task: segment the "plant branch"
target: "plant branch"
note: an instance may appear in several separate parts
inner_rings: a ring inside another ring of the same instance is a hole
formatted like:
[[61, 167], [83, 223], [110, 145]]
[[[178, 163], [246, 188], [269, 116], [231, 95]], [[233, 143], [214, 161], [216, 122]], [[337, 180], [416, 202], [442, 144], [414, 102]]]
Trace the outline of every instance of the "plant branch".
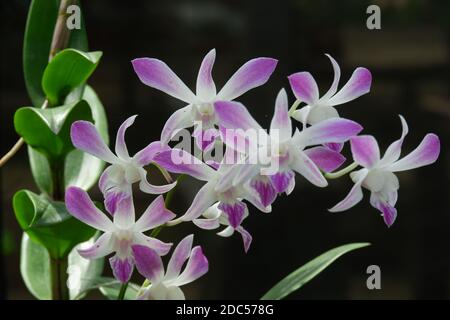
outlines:
[[121, 287], [118, 295], [117, 300], [124, 300], [125, 294], [128, 286], [128, 282], [124, 283], [123, 283]]
[[353, 163], [346, 167], [336, 172], [332, 173], [325, 173], [324, 176], [328, 179], [336, 179], [354, 170], [359, 165], [355, 162], [353, 162]]
[[[67, 7], [77, 2], [74, 0], [62, 0], [60, 4], [58, 16], [53, 34], [51, 45], [49, 53], [49, 61], [54, 57], [56, 53], [67, 47], [70, 36], [70, 30], [66, 26], [67, 11]], [[12, 148], [0, 159], [0, 168], [13, 157], [20, 149], [24, 143], [23, 138], [19, 138]], [[41, 108], [44, 109], [48, 107], [48, 101], [46, 98]]]

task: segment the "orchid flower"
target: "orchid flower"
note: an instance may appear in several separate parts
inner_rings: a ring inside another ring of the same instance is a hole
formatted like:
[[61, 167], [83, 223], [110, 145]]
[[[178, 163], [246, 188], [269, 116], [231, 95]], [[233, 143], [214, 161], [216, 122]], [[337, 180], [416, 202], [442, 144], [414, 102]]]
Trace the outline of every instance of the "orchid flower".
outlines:
[[202, 229], [209, 230], [217, 229], [222, 225], [227, 226], [222, 230], [216, 234], [222, 237], [229, 237], [233, 235], [235, 231], [241, 234], [244, 245], [244, 249], [247, 254], [252, 241], [252, 237], [248, 231], [241, 226], [242, 222], [248, 215], [248, 210], [242, 218], [238, 226], [235, 229], [231, 224], [228, 215], [219, 209], [219, 203], [217, 203], [209, 208], [202, 214], [203, 218], [194, 219], [193, 223]]
[[137, 221], [135, 221], [135, 213], [132, 196], [119, 203], [112, 221], [101, 211], [96, 207], [86, 192], [80, 188], [76, 187], [69, 187], [66, 192], [65, 200], [67, 208], [70, 214], [79, 220], [96, 229], [104, 232], [91, 247], [84, 249], [78, 247], [78, 253], [83, 257], [87, 259], [97, 259], [108, 255], [114, 252], [116, 254], [109, 261], [114, 275], [116, 279], [123, 283], [127, 282], [130, 278], [133, 271], [135, 258], [131, 249], [132, 245], [142, 245], [151, 248], [159, 255], [163, 255], [167, 254], [172, 245], [151, 237], [146, 236], [144, 232], [155, 228], [169, 221], [175, 217], [175, 214], [165, 208], [163, 196], [158, 196], [148, 207]]
[[[162, 91], [189, 104], [173, 113], [167, 121], [161, 133], [161, 142], [166, 143], [181, 129], [188, 128], [197, 124], [193, 134], [199, 147], [203, 150], [209, 149], [214, 141], [219, 135], [215, 127], [217, 120], [214, 113], [213, 105], [215, 101], [222, 100], [231, 101], [248, 91], [265, 83], [273, 72], [278, 61], [271, 58], [258, 58], [250, 60], [238, 69], [218, 93], [212, 77], [212, 70], [217, 52], [213, 48], [204, 58], [201, 64], [197, 79], [195, 95], [182, 81], [163, 61], [152, 58], [139, 58], [132, 61], [134, 69], [139, 78], [144, 84]], [[201, 123], [201, 127], [197, 125]]]
[[130, 197], [132, 193], [132, 184], [138, 182], [140, 190], [146, 193], [155, 194], [159, 194], [166, 193], [176, 185], [176, 182], [167, 185], [157, 186], [151, 184], [146, 180], [147, 172], [143, 167], [149, 164], [157, 153], [168, 148], [163, 146], [158, 142], [151, 143], [132, 157], [129, 156], [128, 150], [125, 141], [125, 131], [134, 123], [136, 116], [132, 116], [125, 120], [118, 130], [115, 147], [116, 155], [112, 153], [103, 140], [95, 127], [91, 122], [83, 121], [77, 121], [72, 124], [71, 131], [71, 139], [75, 147], [105, 161], [111, 164], [103, 173], [99, 180], [99, 187], [103, 194], [105, 199], [105, 208], [113, 215], [120, 201]]
[[[182, 240], [176, 247], [168, 264], [167, 270], [165, 273], [161, 257], [154, 251], [146, 246], [138, 245], [133, 245], [132, 249], [138, 271], [152, 283], [138, 294], [138, 299], [145, 300], [185, 300], [184, 294], [180, 287], [196, 280], [208, 272], [209, 264], [199, 245], [191, 250], [193, 241], [193, 235], [189, 235]], [[181, 270], [186, 260], [188, 261], [182, 273]]]
[[[295, 171], [317, 186], [322, 187], [327, 186], [327, 182], [319, 168], [320, 167], [325, 171], [331, 171], [340, 166], [345, 159], [340, 153], [321, 146], [305, 150], [305, 147], [334, 142], [344, 142], [361, 131], [362, 127], [355, 122], [345, 119], [329, 119], [299, 131], [297, 129], [292, 136], [292, 124], [288, 112], [288, 104], [286, 92], [282, 89], [277, 96], [274, 113], [268, 134], [252, 117], [244, 105], [236, 102], [216, 102], [215, 107], [216, 114], [224, 129], [220, 129], [225, 143], [229, 147], [233, 148], [242, 153], [259, 153], [260, 150], [264, 150], [263, 154], [268, 154], [271, 167], [279, 168], [273, 174], [267, 174], [276, 192], [290, 194], [295, 186]], [[253, 177], [268, 165], [260, 162], [258, 157], [258, 163], [244, 165], [234, 182], [238, 184]], [[248, 132], [259, 132], [260, 142], [249, 138]], [[268, 189], [259, 189], [256, 185], [256, 189], [261, 196]], [[255, 155], [249, 154], [249, 158]]]
[[355, 184], [345, 199], [329, 210], [332, 212], [337, 212], [346, 210], [352, 207], [361, 201], [363, 197], [362, 187], [371, 191], [370, 202], [372, 206], [380, 211], [387, 226], [391, 226], [395, 221], [397, 214], [395, 207], [398, 197], [399, 181], [397, 176], [393, 173], [413, 169], [434, 163], [438, 158], [440, 150], [440, 142], [438, 136], [431, 133], [427, 134], [417, 148], [407, 155], [399, 160], [403, 141], [408, 132], [408, 126], [404, 118], [400, 116], [402, 127], [402, 133], [401, 137], [390, 145], [381, 159], [378, 143], [374, 137], [369, 135], [358, 136], [351, 139], [351, 148], [354, 160], [358, 164], [364, 168], [353, 172], [349, 175]]
[[318, 85], [312, 75], [308, 72], [300, 72], [292, 74], [288, 78], [293, 92], [298, 101], [305, 102], [307, 105], [300, 109], [293, 112], [292, 117], [304, 124], [315, 124], [326, 119], [339, 117], [337, 110], [333, 107], [351, 101], [369, 92], [371, 87], [372, 77], [368, 69], [361, 67], [356, 68], [347, 83], [337, 92], [339, 82], [341, 73], [338, 63], [328, 54], [326, 54], [332, 65], [334, 72], [334, 78], [331, 86], [327, 92], [321, 97], [319, 97]]
[[218, 208], [226, 215], [231, 227], [237, 229], [240, 225], [242, 221], [248, 214], [248, 210], [247, 205], [241, 200], [247, 200], [261, 211], [266, 212], [271, 212], [271, 206], [264, 206], [261, 201], [257, 193], [247, 187], [243, 184], [237, 185], [232, 183], [238, 172], [237, 166], [231, 164], [227, 164], [228, 155], [232, 152], [227, 149], [224, 159], [220, 164], [219, 168], [215, 170], [195, 157], [183, 150], [177, 149], [162, 152], [155, 157], [154, 161], [170, 172], [187, 174], [199, 180], [208, 182], [199, 190], [191, 205], [186, 212], [180, 219], [184, 221], [190, 221], [199, 217], [210, 207], [219, 201]]

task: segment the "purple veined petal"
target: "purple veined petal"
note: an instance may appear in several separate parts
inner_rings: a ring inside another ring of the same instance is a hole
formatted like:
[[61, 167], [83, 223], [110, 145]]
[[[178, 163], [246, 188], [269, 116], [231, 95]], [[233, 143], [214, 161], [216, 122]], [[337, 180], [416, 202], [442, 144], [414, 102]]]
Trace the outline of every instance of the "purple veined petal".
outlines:
[[313, 105], [317, 103], [319, 99], [319, 92], [317, 84], [315, 80], [312, 75], [308, 72], [299, 72], [288, 76], [289, 83], [294, 94], [297, 99], [308, 104], [309, 105]]
[[272, 210], [271, 204], [266, 206], [263, 204], [259, 195], [256, 191], [252, 190], [249, 190], [252, 192], [247, 192], [244, 196], [243, 198], [249, 202], [254, 206], [260, 211], [264, 213], [270, 213]]
[[273, 137], [278, 134], [280, 141], [286, 141], [292, 137], [292, 125], [290, 117], [288, 111], [288, 100], [286, 92], [284, 89], [281, 89], [276, 99], [274, 116], [273, 116], [270, 127], [270, 136]]
[[293, 137], [294, 144], [300, 146], [306, 146], [319, 145], [332, 142], [336, 143], [340, 143], [348, 141], [352, 137], [358, 134], [363, 129], [362, 126], [355, 122], [344, 118], [334, 118], [332, 119], [328, 119], [313, 125], [301, 131], [296, 131]]
[[311, 106], [307, 105], [297, 110], [292, 113], [292, 118], [298, 121], [304, 125], [306, 125], [309, 121], [309, 115], [312, 109], [313, 109]]
[[287, 191], [288, 187], [292, 184], [291, 180], [296, 178], [295, 177], [295, 173], [291, 170], [285, 170], [277, 172], [273, 175], [269, 176], [272, 185], [277, 193], [282, 193]]
[[179, 277], [172, 281], [174, 286], [181, 286], [192, 282], [196, 280], [208, 272], [209, 267], [209, 263], [200, 246], [197, 246], [192, 249], [190, 257], [184, 270]]
[[431, 133], [427, 134], [419, 145], [419, 146], [406, 156], [390, 165], [386, 169], [395, 172], [409, 170], [428, 165], [434, 163], [437, 159], [439, 155], [440, 151], [440, 141], [438, 136], [434, 134]]
[[193, 201], [191, 205], [186, 212], [182, 217], [182, 221], [190, 221], [199, 217], [211, 206], [217, 201], [217, 195], [214, 189], [214, 182], [209, 182], [202, 187], [198, 192]]
[[356, 68], [351, 77], [345, 85], [332, 97], [328, 101], [328, 105], [334, 106], [342, 104], [353, 100], [369, 92], [371, 87], [372, 77], [371, 73], [368, 69], [361, 67]]
[[133, 67], [141, 82], [149, 86], [162, 91], [176, 98], [189, 103], [195, 102], [196, 98], [194, 94], [170, 68], [161, 60], [150, 58], [139, 58], [132, 60]]
[[316, 186], [321, 187], [327, 187], [328, 183], [313, 160], [308, 157], [305, 153], [299, 150], [296, 150], [293, 162], [291, 164], [291, 169], [292, 169], [301, 175], [310, 182]]
[[354, 161], [362, 166], [367, 168], [371, 168], [379, 162], [380, 158], [380, 154], [378, 144], [376, 140], [373, 136], [367, 135], [362, 135], [351, 138], [351, 148], [352, 154]]
[[218, 94], [218, 99], [223, 100], [233, 100], [246, 92], [267, 82], [276, 67], [278, 61], [275, 59], [261, 57], [263, 58], [257, 58], [250, 60], [240, 67], [232, 76], [223, 87]]
[[104, 199], [104, 204], [107, 211], [113, 216], [119, 207], [120, 202], [124, 201], [128, 201], [128, 199], [132, 197], [131, 191], [131, 187], [130, 185], [129, 191], [125, 191], [121, 190], [117, 187], [110, 189], [104, 193], [105, 201]]
[[114, 220], [114, 225], [122, 229], [127, 229], [131, 227], [135, 222], [135, 211], [133, 202], [133, 198], [130, 194], [130, 196], [125, 198], [118, 202], [116, 211], [114, 213], [113, 222]]
[[391, 144], [386, 151], [380, 162], [380, 166], [387, 165], [391, 164], [399, 159], [401, 152], [401, 150], [404, 139], [408, 133], [409, 129], [405, 119], [404, 120], [403, 116], [399, 115], [401, 121], [402, 127], [402, 133], [400, 139], [397, 140], [392, 143]]
[[340, 68], [338, 63], [336, 61], [331, 55], [327, 54], [325, 54], [329, 59], [332, 65], [334, 73], [334, 76], [333, 81], [328, 91], [322, 96], [320, 100], [323, 101], [323, 100], [327, 100], [334, 95], [337, 91], [338, 86], [341, 74]]
[[387, 202], [380, 199], [378, 195], [376, 193], [372, 193], [370, 198], [370, 202], [372, 206], [380, 211], [382, 216], [385, 223], [390, 228], [395, 221], [397, 216], [397, 211], [395, 207]]
[[133, 115], [124, 121], [120, 127], [119, 127], [116, 138], [116, 143], [115, 147], [116, 155], [120, 158], [126, 160], [130, 159], [130, 158], [126, 144], [125, 139], [125, 135], [126, 131], [134, 122], [137, 116], [138, 115]]
[[324, 146], [329, 149], [336, 152], [341, 152], [344, 146], [344, 143], [325, 143]]
[[81, 150], [105, 161], [109, 163], [116, 163], [118, 159], [111, 151], [108, 147], [103, 140], [95, 127], [92, 123], [87, 121], [81, 120], [73, 123], [71, 127], [71, 139], [73, 144], [76, 148]]
[[333, 207], [334, 208], [329, 209], [330, 212], [339, 212], [347, 210], [352, 207], [356, 205], [358, 203], [363, 199], [363, 194], [361, 185], [366, 177], [368, 172], [369, 171], [366, 171], [361, 174], [360, 174], [359, 178], [354, 185], [346, 197], [340, 202]]
[[254, 190], [256, 191], [260, 198], [261, 202], [264, 207], [270, 206], [275, 200], [277, 196], [277, 191], [273, 186], [271, 182], [267, 177], [261, 176], [260, 177], [256, 177], [250, 181], [250, 187]]
[[173, 219], [176, 215], [170, 210], [166, 209], [163, 196], [160, 195], [150, 204], [141, 216], [136, 223], [134, 227], [136, 231], [143, 232], [152, 229], [161, 225]]
[[164, 275], [164, 269], [162, 261], [159, 255], [155, 251], [151, 249], [146, 246], [140, 245], [132, 245], [132, 251], [135, 262], [136, 267], [139, 273], [147, 279], [148, 279], [153, 283], [159, 283], [163, 279]]
[[217, 129], [213, 128], [212, 128], [205, 130], [201, 130], [198, 128], [196, 128], [193, 133], [192, 136], [194, 137], [197, 147], [201, 150], [205, 152], [209, 151], [214, 145], [215, 141], [220, 135]]
[[252, 117], [246, 107], [242, 104], [238, 102], [230, 101], [218, 101], [214, 103], [215, 113], [218, 119], [219, 125], [228, 129], [239, 129], [246, 130], [250, 129], [259, 130], [263, 130], [256, 120]]
[[314, 147], [303, 151], [322, 171], [327, 172], [331, 172], [335, 170], [341, 166], [345, 162], [346, 158], [340, 153], [332, 150], [326, 147], [318, 146], [319, 147]]
[[252, 237], [250, 233], [241, 226], [235, 230], [241, 234], [243, 240], [244, 248], [245, 253], [247, 253], [250, 247], [252, 241]]
[[112, 221], [107, 218], [105, 214], [98, 209], [94, 204], [87, 193], [87, 192], [77, 187], [70, 187], [66, 190], [65, 197], [65, 201], [67, 209], [72, 216], [96, 229], [100, 230], [105, 232], [113, 230], [114, 227]]
[[165, 280], [172, 280], [179, 276], [182, 267], [191, 254], [191, 250], [193, 242], [193, 234], [187, 236], [182, 240], [180, 242], [174, 250], [172, 256], [169, 261], [165, 277]]
[[120, 258], [116, 255], [109, 259], [110, 265], [112, 269], [114, 277], [119, 281], [122, 283], [125, 283], [129, 281], [133, 272], [134, 267], [134, 263], [132, 258], [131, 257], [127, 257], [123, 259]]
[[198, 218], [200, 219], [195, 219], [191, 221], [198, 227], [205, 230], [212, 230], [217, 229], [220, 225], [218, 218]]
[[217, 233], [218, 236], [225, 237], [229, 237], [233, 235], [235, 230], [233, 227], [229, 226], [225, 228], [221, 231]]
[[179, 130], [187, 128], [192, 127], [194, 123], [192, 113], [193, 115], [192, 105], [188, 105], [174, 112], [169, 118], [166, 122], [162, 130], [161, 135], [161, 143], [167, 144], [172, 138]]
[[166, 151], [162, 152], [155, 156], [154, 161], [161, 166], [167, 170], [174, 173], [180, 173], [187, 174], [197, 179], [205, 181], [211, 180], [216, 174], [214, 170], [200, 160], [189, 153], [183, 150], [179, 149], [173, 149], [170, 151]]
[[83, 248], [83, 243], [77, 247], [77, 251], [79, 255], [86, 259], [96, 259], [101, 258], [108, 255], [113, 252], [112, 242], [111, 239], [112, 233], [106, 232], [101, 235], [94, 243], [94, 244], [87, 248]]
[[161, 241], [161, 240], [151, 237], [145, 236], [144, 234], [140, 233], [136, 233], [134, 239], [134, 244], [146, 246], [155, 251], [158, 255], [163, 256], [167, 254], [170, 250], [172, 246], [172, 243], [166, 243]]
[[196, 93], [199, 98], [205, 101], [209, 101], [216, 96], [216, 87], [212, 77], [212, 71], [216, 56], [216, 50], [212, 49], [204, 58], [201, 64], [198, 75], [197, 80], [196, 89]]
[[337, 118], [339, 118], [339, 115], [337, 111], [334, 107], [330, 106], [320, 106], [320, 105], [313, 108], [312, 108], [307, 118], [307, 123], [313, 125], [328, 119]]
[[236, 229], [242, 222], [246, 214], [247, 208], [246, 204], [240, 201], [236, 201], [231, 203], [220, 202], [218, 209], [222, 211], [226, 216], [230, 225], [231, 226]]
[[133, 159], [137, 164], [141, 166], [145, 166], [152, 162], [155, 155], [156, 155], [161, 152], [170, 150], [170, 147], [161, 143], [160, 141], [156, 141], [151, 143], [134, 155]]

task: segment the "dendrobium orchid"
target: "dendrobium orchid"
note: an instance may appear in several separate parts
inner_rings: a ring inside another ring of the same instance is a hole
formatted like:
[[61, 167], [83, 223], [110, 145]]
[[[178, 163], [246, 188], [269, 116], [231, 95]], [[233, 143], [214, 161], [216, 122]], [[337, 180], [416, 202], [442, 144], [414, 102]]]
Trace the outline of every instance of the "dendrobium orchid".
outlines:
[[252, 237], [250, 233], [245, 229], [241, 225], [243, 220], [248, 216], [248, 211], [246, 211], [238, 227], [234, 228], [231, 224], [227, 214], [226, 214], [221, 210], [219, 208], [219, 202], [207, 209], [202, 215], [203, 218], [194, 219], [193, 223], [202, 229], [209, 230], [218, 229], [222, 224], [226, 227], [221, 231], [216, 234], [222, 237], [229, 237], [233, 235], [236, 230], [242, 237], [245, 252], [248, 252], [252, 241]]
[[381, 159], [378, 143], [374, 137], [369, 135], [356, 136], [351, 139], [351, 148], [354, 160], [358, 164], [364, 168], [349, 174], [355, 184], [346, 198], [329, 210], [332, 212], [344, 211], [352, 207], [362, 200], [363, 196], [362, 187], [371, 191], [370, 202], [372, 206], [380, 211], [387, 226], [390, 227], [395, 221], [397, 214], [395, 206], [398, 197], [399, 181], [397, 177], [394, 173], [413, 169], [434, 163], [438, 158], [440, 151], [440, 143], [439, 139], [436, 135], [431, 133], [427, 134], [417, 148], [409, 154], [401, 159], [399, 159], [401, 152], [403, 141], [408, 132], [408, 126], [404, 118], [400, 116], [402, 127], [402, 133], [401, 137], [390, 145]]
[[[350, 120], [338, 118], [334, 119], [329, 119], [292, 134], [292, 124], [288, 112], [288, 104], [286, 92], [282, 89], [277, 96], [274, 115], [271, 124], [269, 134], [253, 119], [244, 105], [236, 102], [216, 102], [215, 107], [216, 114], [222, 126], [222, 137], [226, 145], [252, 158], [251, 153], [259, 153], [254, 158], [259, 162], [244, 165], [240, 173], [233, 182], [239, 184], [244, 179], [252, 178], [259, 173], [266, 174], [270, 180], [276, 192], [290, 194], [295, 186], [295, 171], [317, 186], [324, 187], [328, 184], [319, 168], [320, 167], [325, 171], [331, 171], [340, 166], [345, 159], [340, 153], [321, 146], [304, 150], [306, 147], [329, 143], [340, 143], [346, 141], [360, 132], [363, 128], [358, 124]], [[250, 139], [250, 132], [259, 132], [257, 136], [262, 137], [258, 142], [254, 139]], [[262, 197], [268, 189], [256, 189]], [[261, 154], [267, 155], [269, 159], [268, 163], [262, 159]], [[269, 168], [272, 172], [262, 171]]]
[[79, 220], [94, 228], [103, 232], [103, 233], [89, 249], [78, 248], [78, 253], [83, 257], [87, 259], [97, 259], [115, 252], [115, 255], [109, 259], [112, 270], [116, 279], [123, 283], [128, 282], [133, 272], [135, 258], [131, 249], [133, 245], [141, 245], [152, 249], [157, 255], [164, 255], [168, 253], [172, 245], [171, 243], [165, 243], [153, 237], [146, 236], [144, 232], [153, 229], [166, 223], [174, 218], [175, 214], [165, 208], [163, 196], [158, 196], [148, 207], [137, 221], [135, 219], [135, 212], [132, 197], [128, 197], [119, 203], [112, 221], [101, 211], [96, 207], [86, 192], [78, 187], [70, 187], [66, 190], [65, 203], [70, 214]]
[[218, 136], [218, 131], [214, 128], [217, 123], [213, 106], [214, 102], [221, 100], [230, 101], [235, 99], [250, 90], [266, 83], [276, 66], [277, 60], [270, 58], [256, 58], [247, 62], [237, 70], [218, 93], [212, 77], [212, 70], [217, 52], [213, 49], [203, 58], [197, 78], [196, 93], [195, 95], [182, 81], [163, 61], [152, 58], [139, 58], [132, 61], [134, 69], [139, 78], [144, 84], [162, 91], [189, 104], [173, 113], [167, 121], [161, 133], [161, 142], [167, 143], [178, 130], [191, 127], [197, 124], [193, 135], [199, 147], [204, 151], [210, 147]]
[[132, 116], [123, 122], [119, 129], [117, 134], [115, 147], [116, 155], [111, 152], [92, 123], [87, 121], [78, 121], [74, 122], [71, 128], [71, 139], [75, 147], [105, 161], [111, 164], [103, 173], [99, 181], [99, 187], [105, 198], [105, 208], [112, 214], [114, 214], [120, 201], [129, 198], [132, 194], [132, 184], [138, 182], [140, 190], [146, 193], [153, 194], [159, 194], [166, 193], [176, 185], [176, 182], [170, 184], [158, 186], [150, 184], [147, 180], [147, 172], [144, 167], [152, 162], [153, 157], [159, 152], [169, 149], [158, 142], [151, 143], [132, 157], [129, 156], [128, 150], [125, 141], [125, 131], [134, 123], [136, 116]]
[[[138, 271], [152, 283], [148, 286], [141, 289], [137, 299], [146, 300], [184, 300], [185, 296], [180, 287], [184, 285], [192, 282], [204, 275], [208, 270], [209, 264], [200, 246], [196, 246], [191, 251], [193, 240], [193, 235], [189, 235], [182, 240], [175, 249], [168, 264], [166, 273], [161, 258], [155, 251], [146, 246], [138, 245], [133, 245], [132, 249]], [[185, 268], [182, 273], [181, 270], [186, 260], [188, 261]]]
[[361, 67], [356, 68], [348, 82], [337, 92], [339, 82], [341, 73], [339, 65], [331, 55], [325, 54], [330, 59], [334, 72], [334, 78], [331, 86], [327, 92], [321, 97], [319, 97], [319, 90], [316, 82], [312, 75], [308, 72], [300, 72], [292, 74], [288, 77], [293, 93], [299, 102], [304, 102], [307, 104], [300, 109], [293, 112], [291, 117], [305, 124], [314, 124], [327, 119], [339, 117], [337, 110], [333, 107], [351, 101], [369, 92], [371, 87], [372, 77], [368, 69]]
[[238, 173], [238, 167], [234, 165], [227, 165], [227, 159], [232, 156], [225, 155], [223, 160], [217, 170], [215, 170], [195, 157], [183, 150], [177, 149], [173, 149], [170, 151], [164, 151], [155, 156], [154, 161], [170, 172], [187, 174], [194, 177], [199, 180], [207, 182], [198, 192], [191, 205], [186, 212], [180, 219], [184, 221], [190, 221], [199, 217], [211, 206], [218, 202], [218, 209], [225, 213], [231, 227], [237, 229], [243, 220], [248, 214], [248, 210], [247, 205], [241, 200], [247, 200], [260, 210], [264, 212], [271, 212], [271, 206], [264, 206], [259, 198], [258, 194], [243, 184], [233, 184], [234, 179]]

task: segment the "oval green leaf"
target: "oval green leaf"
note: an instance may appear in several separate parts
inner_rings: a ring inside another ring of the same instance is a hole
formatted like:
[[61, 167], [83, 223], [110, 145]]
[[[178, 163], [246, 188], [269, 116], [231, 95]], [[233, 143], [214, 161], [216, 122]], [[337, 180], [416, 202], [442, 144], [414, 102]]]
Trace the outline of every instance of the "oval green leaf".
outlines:
[[353, 243], [338, 247], [328, 251], [312, 260], [287, 276], [267, 292], [260, 300], [278, 300], [282, 299], [293, 292], [297, 290], [316, 276], [325, 269], [332, 263], [341, 256], [353, 250], [371, 245], [368, 243]]
[[67, 95], [74, 89], [86, 82], [97, 66], [102, 54], [101, 52], [84, 52], [74, 49], [65, 49], [58, 53], [50, 62], [45, 69], [42, 80], [42, 87], [51, 105], [58, 105], [63, 103]]
[[87, 241], [95, 234], [95, 230], [71, 216], [67, 211], [63, 202], [51, 201], [44, 196], [40, 196], [28, 190], [20, 190], [13, 196], [13, 208], [18, 222], [21, 227], [28, 235], [32, 240], [44, 246], [48, 251], [51, 257], [55, 259], [65, 258], [77, 244]]

